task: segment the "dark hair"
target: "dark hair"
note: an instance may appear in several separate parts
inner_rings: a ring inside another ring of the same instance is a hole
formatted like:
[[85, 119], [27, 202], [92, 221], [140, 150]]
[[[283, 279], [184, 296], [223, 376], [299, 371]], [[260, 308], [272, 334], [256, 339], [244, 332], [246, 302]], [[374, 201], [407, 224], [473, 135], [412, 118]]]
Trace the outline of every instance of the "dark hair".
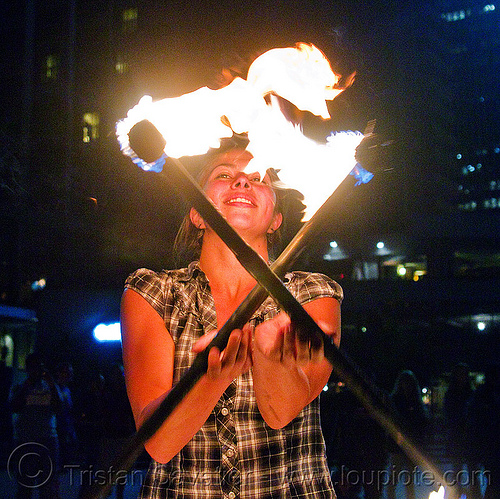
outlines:
[[[280, 227], [272, 233], [268, 234], [268, 245], [271, 259], [286, 241], [285, 235], [293, 230], [292, 224], [296, 225], [300, 223], [305, 206], [302, 201], [304, 196], [298, 191], [286, 187], [280, 180], [277, 171], [269, 168], [267, 172], [271, 180], [271, 184], [276, 196], [275, 212], [283, 215], [283, 221]], [[174, 250], [177, 265], [182, 266], [193, 260], [198, 259], [200, 255], [204, 230], [198, 228], [192, 223], [188, 212], [181, 223], [174, 242]], [[201, 187], [205, 184], [213, 168], [213, 162], [219, 155], [234, 149], [245, 149], [248, 141], [244, 135], [235, 135], [230, 139], [222, 139], [220, 148], [212, 150], [204, 156], [204, 165], [198, 172], [196, 178]]]

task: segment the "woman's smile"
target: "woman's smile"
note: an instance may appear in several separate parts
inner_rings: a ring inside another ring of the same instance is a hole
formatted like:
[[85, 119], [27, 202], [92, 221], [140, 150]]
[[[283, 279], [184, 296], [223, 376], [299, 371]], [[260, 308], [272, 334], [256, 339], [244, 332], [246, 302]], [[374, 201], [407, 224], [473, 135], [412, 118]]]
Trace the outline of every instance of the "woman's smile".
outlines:
[[248, 197], [239, 195], [235, 195], [237, 196], [232, 196], [224, 202], [226, 203], [224, 204], [235, 205], [243, 205], [246, 207], [251, 206], [249, 207], [254, 207], [256, 206], [254, 201]]

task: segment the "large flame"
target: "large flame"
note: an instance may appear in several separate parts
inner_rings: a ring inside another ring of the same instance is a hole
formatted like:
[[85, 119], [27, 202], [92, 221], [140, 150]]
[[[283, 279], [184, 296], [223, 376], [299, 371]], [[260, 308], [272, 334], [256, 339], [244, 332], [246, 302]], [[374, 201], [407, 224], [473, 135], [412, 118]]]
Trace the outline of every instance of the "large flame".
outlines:
[[177, 157], [204, 154], [211, 148], [219, 147], [220, 139], [247, 132], [249, 140], [248, 150], [255, 156], [246, 168], [263, 173], [269, 167], [275, 168], [284, 183], [304, 194], [304, 202], [307, 207], [304, 219], [308, 219], [353, 169], [356, 165], [355, 150], [363, 138], [360, 132], [342, 132], [332, 135], [322, 144], [304, 136], [300, 128], [287, 120], [274, 96], [278, 95], [295, 105], [298, 109], [312, 113], [325, 119], [330, 117], [325, 101], [334, 99], [343, 89], [338, 87], [339, 75], [335, 74], [323, 53], [312, 44], [299, 43], [295, 48], [279, 48], [270, 50], [254, 60], [248, 71], [247, 79], [236, 78], [228, 85], [215, 91], [204, 87], [187, 94], [154, 102], [151, 97], [145, 96], [129, 111], [125, 119], [117, 123], [116, 131], [122, 152], [127, 155], [143, 169], [159, 171], [163, 161], [148, 163], [137, 156], [130, 146], [128, 134], [133, 126], [143, 120], [148, 120], [155, 126], [166, 141], [164, 152], [166, 156]]

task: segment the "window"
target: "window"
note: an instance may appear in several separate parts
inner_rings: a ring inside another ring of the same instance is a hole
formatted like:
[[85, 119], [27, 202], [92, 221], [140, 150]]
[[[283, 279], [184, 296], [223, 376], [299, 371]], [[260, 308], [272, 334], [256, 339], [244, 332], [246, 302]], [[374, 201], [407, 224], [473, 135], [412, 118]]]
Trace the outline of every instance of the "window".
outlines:
[[115, 70], [117, 74], [123, 74], [127, 73], [129, 69], [129, 65], [125, 58], [124, 54], [118, 54], [116, 58], [115, 66]]
[[125, 32], [132, 32], [136, 30], [137, 26], [138, 10], [135, 6], [134, 8], [128, 8], [122, 11], [122, 30]]
[[448, 22], [454, 22], [462, 20], [471, 15], [471, 11], [472, 10], [468, 9], [466, 10], [462, 10], [450, 12], [445, 13], [441, 14], [441, 18], [444, 20]]
[[52, 80], [57, 78], [58, 74], [59, 64], [59, 60], [58, 56], [52, 54], [47, 56], [45, 62], [44, 75], [46, 79]]
[[83, 136], [82, 138], [84, 143], [89, 143], [99, 138], [99, 123], [100, 121], [98, 113], [92, 113], [91, 112], [83, 114]]

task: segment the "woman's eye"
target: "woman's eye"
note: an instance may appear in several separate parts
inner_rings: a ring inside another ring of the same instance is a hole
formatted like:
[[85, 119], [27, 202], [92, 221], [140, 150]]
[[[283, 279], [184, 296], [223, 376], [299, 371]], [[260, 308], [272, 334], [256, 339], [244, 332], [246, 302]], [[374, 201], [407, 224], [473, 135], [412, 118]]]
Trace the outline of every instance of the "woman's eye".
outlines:
[[227, 179], [231, 178], [229, 173], [228, 173], [223, 172], [216, 175], [216, 179]]

